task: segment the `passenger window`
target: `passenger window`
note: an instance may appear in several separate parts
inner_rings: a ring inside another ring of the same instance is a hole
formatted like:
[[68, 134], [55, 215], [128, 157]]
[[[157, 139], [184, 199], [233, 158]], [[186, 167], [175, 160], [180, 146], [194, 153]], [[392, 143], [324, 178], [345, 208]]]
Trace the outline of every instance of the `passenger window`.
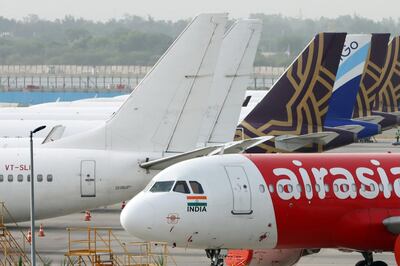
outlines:
[[173, 190], [175, 192], [187, 194], [191, 193], [190, 192], [188, 187], [186, 181], [177, 181]]
[[339, 190], [339, 188], [337, 184], [334, 184], [334, 192], [338, 192]]
[[260, 192], [263, 193], [265, 192], [265, 188], [263, 184], [260, 184], [259, 187]]
[[328, 184], [325, 184], [324, 187], [325, 187], [325, 191], [328, 193], [330, 190], [330, 188]]
[[156, 182], [150, 190], [150, 192], [169, 192], [171, 189], [174, 183], [174, 181], [159, 181], [161, 182]]
[[282, 185], [280, 185], [278, 186], [278, 190], [280, 193], [284, 192], [284, 189]]
[[297, 191], [301, 193], [302, 192], [302, 188], [300, 184], [299, 184], [295, 187], [297, 187]]
[[4, 176], [2, 175], [0, 175], [0, 182], [3, 182], [4, 178]]
[[47, 176], [47, 182], [52, 182], [53, 180], [53, 175], [49, 174]]
[[287, 187], [287, 191], [288, 193], [292, 193], [293, 191], [293, 186], [290, 184], [288, 184]]
[[311, 185], [310, 184], [306, 184], [306, 190], [307, 192], [311, 192]]
[[27, 177], [27, 181], [30, 182], [30, 174], [28, 174]]
[[204, 194], [204, 191], [201, 185], [201, 184], [196, 181], [189, 181], [189, 183], [191, 187], [193, 193], [196, 194]]
[[272, 193], [274, 192], [274, 187], [271, 183], [269, 186], [269, 190], [271, 194]]
[[17, 177], [18, 182], [22, 182], [23, 180], [23, 175], [22, 174], [18, 174]]
[[315, 189], [316, 187], [316, 192], [320, 192], [321, 190], [321, 188], [319, 184], [316, 184]]
[[346, 184], [342, 184], [341, 187], [341, 191], [344, 192], [348, 192], [349, 190], [349, 186]]
[[380, 183], [379, 185], [379, 189], [382, 193], [384, 189], [384, 188], [382, 183]]
[[38, 174], [37, 176], [37, 180], [38, 182], [42, 182], [43, 180], [43, 175], [42, 174]]
[[13, 182], [13, 175], [9, 174], [11, 175], [8, 175], [8, 182]]
[[357, 191], [357, 187], [356, 184], [352, 184], [351, 187], [352, 187], [352, 191], [355, 192]]
[[370, 191], [373, 192], [376, 190], [375, 184], [371, 183], [370, 186]]

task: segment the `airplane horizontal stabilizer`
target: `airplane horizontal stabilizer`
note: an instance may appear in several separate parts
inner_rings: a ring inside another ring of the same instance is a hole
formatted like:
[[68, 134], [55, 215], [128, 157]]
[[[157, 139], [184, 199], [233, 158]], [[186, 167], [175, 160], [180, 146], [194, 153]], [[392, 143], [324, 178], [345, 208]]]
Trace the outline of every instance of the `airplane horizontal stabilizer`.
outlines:
[[355, 120], [359, 121], [372, 123], [377, 124], [383, 120], [384, 118], [384, 117], [377, 115], [372, 115], [370, 116], [366, 116], [362, 117], [354, 118], [351, 120]]
[[388, 112], [393, 115], [400, 116], [400, 111], [397, 111], [393, 112]]
[[259, 145], [265, 142], [274, 138], [276, 138], [273, 136], [261, 136], [263, 137], [259, 137], [248, 139], [237, 141], [230, 142], [221, 147], [217, 150], [213, 151], [210, 155], [221, 154], [234, 154], [241, 153], [251, 148]]
[[342, 125], [344, 126], [340, 126], [334, 127], [334, 128], [342, 130], [344, 130], [352, 132], [356, 134], [360, 132], [360, 131], [364, 129], [364, 127], [360, 125]]
[[390, 217], [384, 220], [383, 223], [389, 232], [393, 233], [394, 234], [400, 234], [400, 217], [398, 216], [396, 217]]
[[312, 144], [319, 144], [326, 145], [338, 136], [339, 134], [335, 132], [325, 131], [327, 132], [319, 132], [296, 136], [297, 135], [285, 135], [279, 136], [275, 138], [275, 147], [278, 149], [290, 152], [292, 152], [298, 149], [306, 146]]
[[175, 155], [158, 159], [146, 162], [140, 163], [140, 167], [151, 170], [162, 170], [172, 165], [182, 161], [199, 157], [206, 156], [210, 154], [214, 151], [220, 149], [221, 145], [217, 145], [219, 146], [214, 146], [206, 147], [194, 150], [188, 152]]
[[45, 138], [42, 143], [43, 144], [50, 142], [52, 142], [61, 138], [62, 138], [63, 135], [65, 130], [65, 126], [60, 125], [56, 125], [51, 129], [49, 133]]

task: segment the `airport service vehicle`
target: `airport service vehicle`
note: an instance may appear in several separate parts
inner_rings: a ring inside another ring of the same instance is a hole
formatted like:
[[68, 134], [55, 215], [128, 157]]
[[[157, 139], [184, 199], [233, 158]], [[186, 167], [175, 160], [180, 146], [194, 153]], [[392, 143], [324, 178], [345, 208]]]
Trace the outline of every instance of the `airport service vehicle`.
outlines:
[[388, 264], [380, 261], [373, 261], [373, 252], [394, 252], [400, 266], [400, 154], [235, 154], [200, 158], [186, 161], [172, 166], [159, 173], [144, 190], [130, 201], [121, 214], [121, 223], [126, 230], [137, 237], [146, 240], [166, 241], [174, 246], [205, 249], [210, 257], [213, 265], [222, 265], [221, 250], [232, 249], [276, 249], [283, 250], [300, 249], [311, 250], [323, 248], [335, 248], [344, 250], [361, 252], [365, 259], [356, 266], [367, 265], [380, 266]]
[[[36, 212], [36, 219], [53, 217], [119, 202], [130, 198], [142, 189], [156, 172], [164, 166], [206, 151], [206, 149], [192, 151], [197, 144], [197, 138], [190, 134], [180, 138], [182, 131], [196, 130], [202, 126], [205, 110], [208, 105], [206, 100], [212, 81], [220, 46], [223, 38], [227, 18], [226, 14], [204, 14], [196, 17], [181, 34], [112, 117], [95, 128], [82, 133], [37, 145], [34, 151], [35, 177], [29, 176], [30, 149], [26, 148], [9, 148], [0, 150], [0, 201], [4, 202], [16, 221], [29, 220], [29, 182], [35, 180]], [[220, 147], [207, 147], [208, 153]], [[204, 91], [208, 93], [198, 93]]]

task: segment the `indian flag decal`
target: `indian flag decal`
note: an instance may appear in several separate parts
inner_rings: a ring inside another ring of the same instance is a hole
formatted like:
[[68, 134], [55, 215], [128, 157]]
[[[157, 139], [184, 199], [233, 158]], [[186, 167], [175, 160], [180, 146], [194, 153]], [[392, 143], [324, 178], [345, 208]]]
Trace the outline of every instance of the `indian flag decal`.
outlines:
[[207, 196], [187, 196], [187, 206], [190, 207], [207, 207]]

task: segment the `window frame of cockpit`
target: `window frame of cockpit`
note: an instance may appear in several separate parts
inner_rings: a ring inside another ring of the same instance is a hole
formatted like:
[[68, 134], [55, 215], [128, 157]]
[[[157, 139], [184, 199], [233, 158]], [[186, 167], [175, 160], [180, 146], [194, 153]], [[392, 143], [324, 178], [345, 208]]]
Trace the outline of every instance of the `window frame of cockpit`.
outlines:
[[[195, 180], [185, 180], [181, 179], [179, 180], [175, 180], [171, 181], [165, 180], [154, 181], [150, 181], [143, 191], [146, 192], [156, 193], [165, 192], [172, 192], [189, 195], [204, 195], [205, 191], [202, 184], [199, 181]], [[162, 183], [160, 182], [174, 182], [168, 191], [152, 191], [153, 187], [158, 183]], [[178, 182], [184, 182], [187, 189], [188, 189], [188, 193], [183, 192], [179, 191], [175, 191], [175, 188]], [[193, 190], [191, 182], [196, 183], [197, 183], [200, 188], [200, 193], [196, 192]]]
[[[154, 183], [148, 191], [152, 193], [158, 193], [167, 192], [171, 192], [171, 191], [173, 188], [176, 182], [174, 181], [158, 181], [154, 182]], [[152, 190], [156, 184], [158, 184], [159, 183], [172, 183], [172, 184], [169, 188], [168, 190], [158, 191], [152, 191]]]
[[[188, 186], [188, 182], [185, 180], [176, 180], [174, 186], [173, 184], [173, 188], [172, 191], [178, 193], [185, 194], [189, 195], [193, 193], [192, 192], [189, 185]], [[186, 191], [185, 192], [179, 191], [174, 190], [177, 188], [178, 183], [183, 183], [184, 185], [184, 189], [186, 189]]]

